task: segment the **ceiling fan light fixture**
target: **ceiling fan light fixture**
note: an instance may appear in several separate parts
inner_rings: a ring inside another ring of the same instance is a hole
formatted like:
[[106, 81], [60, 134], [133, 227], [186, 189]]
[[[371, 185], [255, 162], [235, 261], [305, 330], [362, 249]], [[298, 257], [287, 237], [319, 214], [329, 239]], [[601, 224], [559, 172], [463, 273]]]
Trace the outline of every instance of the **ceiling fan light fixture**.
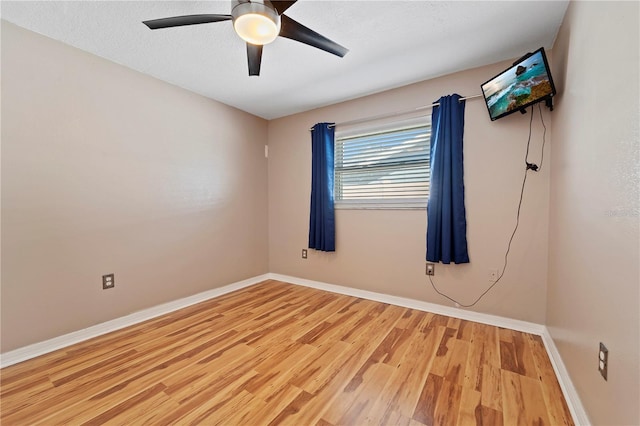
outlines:
[[233, 23], [236, 33], [244, 40], [249, 43], [256, 45], [262, 45], [270, 43], [279, 35], [281, 24], [280, 17], [275, 10], [262, 3], [242, 2], [234, 2], [234, 6], [232, 10]]

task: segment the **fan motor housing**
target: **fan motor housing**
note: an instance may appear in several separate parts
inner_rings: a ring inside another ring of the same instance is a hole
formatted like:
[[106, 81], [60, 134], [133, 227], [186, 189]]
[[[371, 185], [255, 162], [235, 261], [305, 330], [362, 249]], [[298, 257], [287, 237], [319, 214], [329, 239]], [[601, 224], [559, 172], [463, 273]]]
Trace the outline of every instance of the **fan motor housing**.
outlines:
[[251, 2], [239, 0], [233, 0], [231, 15], [236, 33], [247, 42], [254, 45], [263, 45], [273, 42], [279, 34], [281, 29], [281, 18], [273, 6], [269, 1], [263, 2]]
[[232, 0], [231, 14], [234, 22], [240, 16], [252, 13], [265, 16], [274, 22], [278, 26], [280, 26], [280, 17], [270, 1], [266, 0], [262, 1], [238, 0]]

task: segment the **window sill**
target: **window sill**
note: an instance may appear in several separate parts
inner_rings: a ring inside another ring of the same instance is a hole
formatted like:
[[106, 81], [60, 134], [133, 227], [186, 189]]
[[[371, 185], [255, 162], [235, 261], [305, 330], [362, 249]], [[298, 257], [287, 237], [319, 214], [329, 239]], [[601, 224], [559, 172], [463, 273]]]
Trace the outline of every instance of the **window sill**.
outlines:
[[419, 206], [405, 205], [363, 205], [335, 204], [335, 210], [426, 210], [426, 205]]

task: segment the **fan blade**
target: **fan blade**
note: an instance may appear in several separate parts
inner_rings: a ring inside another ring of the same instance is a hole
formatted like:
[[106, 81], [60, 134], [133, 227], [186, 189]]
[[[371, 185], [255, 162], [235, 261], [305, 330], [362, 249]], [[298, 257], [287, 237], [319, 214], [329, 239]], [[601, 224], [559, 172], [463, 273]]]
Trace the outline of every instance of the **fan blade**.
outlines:
[[348, 52], [348, 49], [317, 33], [285, 15], [281, 15], [281, 30], [279, 36], [291, 39], [317, 48], [333, 54], [342, 57]]
[[281, 15], [298, 0], [288, 1], [278, 1], [272, 0], [271, 3], [274, 7], [279, 15]]
[[247, 49], [248, 67], [250, 76], [259, 76], [260, 73], [261, 61], [263, 46], [261, 45], [254, 45], [250, 43], [246, 43]]
[[152, 30], [166, 28], [189, 25], [208, 23], [230, 20], [232, 19], [232, 15], [210, 14], [199, 14], [197, 15], [191, 15], [179, 16], [157, 19], [144, 21], [142, 22]]

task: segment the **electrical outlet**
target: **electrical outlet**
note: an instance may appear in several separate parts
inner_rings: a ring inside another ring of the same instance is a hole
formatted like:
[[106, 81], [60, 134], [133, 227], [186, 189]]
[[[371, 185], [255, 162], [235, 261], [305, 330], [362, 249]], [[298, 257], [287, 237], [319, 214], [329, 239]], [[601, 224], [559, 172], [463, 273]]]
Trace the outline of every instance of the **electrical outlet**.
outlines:
[[497, 281], [499, 272], [498, 269], [489, 269], [489, 275], [488, 273], [490, 283], [494, 283]]
[[109, 289], [115, 287], [115, 282], [114, 275], [113, 273], [111, 274], [103, 275], [102, 278], [102, 283], [103, 289]]
[[427, 263], [426, 266], [426, 275], [433, 276], [435, 275], [435, 264], [431, 263]]
[[601, 374], [605, 380], [607, 380], [608, 364], [608, 350], [601, 341], [599, 347], [599, 360], [598, 369]]
[[302, 249], [302, 257], [303, 259], [307, 259], [308, 255], [307, 249]]

